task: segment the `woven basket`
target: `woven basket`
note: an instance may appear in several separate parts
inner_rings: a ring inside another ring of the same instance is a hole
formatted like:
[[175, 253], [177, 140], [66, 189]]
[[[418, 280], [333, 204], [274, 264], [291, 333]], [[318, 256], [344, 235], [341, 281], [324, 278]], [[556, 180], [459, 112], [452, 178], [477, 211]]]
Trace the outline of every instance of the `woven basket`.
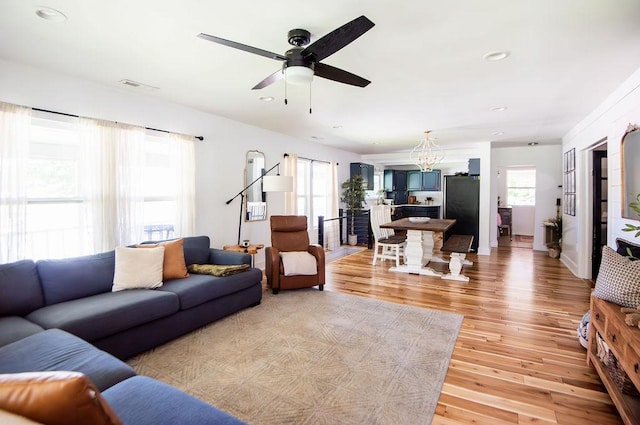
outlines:
[[604, 360], [604, 363], [614, 383], [622, 393], [636, 397], [640, 396], [638, 390], [632, 382], [616, 358], [610, 350]]
[[608, 346], [604, 341], [599, 332], [596, 332], [597, 354], [597, 355], [601, 362], [606, 363], [605, 359], [610, 351], [609, 347]]

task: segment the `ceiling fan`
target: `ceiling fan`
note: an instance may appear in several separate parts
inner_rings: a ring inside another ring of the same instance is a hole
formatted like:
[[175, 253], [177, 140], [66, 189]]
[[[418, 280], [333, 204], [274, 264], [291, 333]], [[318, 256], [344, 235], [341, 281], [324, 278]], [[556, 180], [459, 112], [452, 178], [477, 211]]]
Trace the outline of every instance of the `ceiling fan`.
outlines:
[[257, 84], [252, 89], [260, 89], [270, 85], [284, 78], [286, 82], [297, 84], [307, 83], [311, 81], [314, 75], [338, 82], [360, 87], [365, 87], [371, 82], [347, 71], [319, 62], [352, 42], [376, 25], [364, 16], [360, 16], [327, 34], [310, 45], [305, 47], [310, 41], [310, 32], [303, 29], [293, 29], [288, 32], [288, 41], [293, 47], [282, 55], [207, 34], [201, 33], [197, 37], [210, 41], [269, 58], [282, 61], [282, 69], [278, 70]]

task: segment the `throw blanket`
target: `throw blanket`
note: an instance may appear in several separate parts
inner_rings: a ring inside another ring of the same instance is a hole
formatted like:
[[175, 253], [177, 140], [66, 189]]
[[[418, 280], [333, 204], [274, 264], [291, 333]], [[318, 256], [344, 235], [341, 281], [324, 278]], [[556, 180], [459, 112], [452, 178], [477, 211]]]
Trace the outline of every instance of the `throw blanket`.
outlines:
[[241, 272], [249, 269], [250, 265], [246, 264], [236, 265], [223, 265], [201, 264], [192, 264], [187, 268], [190, 273], [199, 274], [207, 274], [220, 277], [227, 276]]

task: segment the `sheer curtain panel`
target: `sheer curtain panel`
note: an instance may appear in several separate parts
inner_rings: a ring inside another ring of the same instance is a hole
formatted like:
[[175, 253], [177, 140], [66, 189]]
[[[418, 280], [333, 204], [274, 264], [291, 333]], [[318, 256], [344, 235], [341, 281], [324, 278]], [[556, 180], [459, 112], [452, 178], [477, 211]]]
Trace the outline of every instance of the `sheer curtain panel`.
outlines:
[[176, 235], [181, 236], [189, 236], [195, 234], [195, 144], [194, 137], [170, 133], [172, 157], [179, 163], [174, 169], [175, 179], [177, 183], [176, 204]]
[[0, 102], [0, 263], [15, 261], [24, 258], [27, 248], [27, 200], [26, 175], [28, 164], [28, 150], [30, 138], [31, 118], [31, 109], [29, 108]]
[[[339, 201], [337, 164], [331, 161], [330, 166], [330, 172], [327, 181], [328, 190], [327, 205], [326, 211], [328, 212], [328, 218], [337, 218], [339, 215]], [[324, 245], [327, 250], [334, 250], [340, 248], [339, 221], [337, 220], [325, 222], [324, 234], [325, 238]]]
[[144, 240], [144, 225], [143, 216], [144, 198], [143, 183], [144, 161], [144, 128], [81, 117], [80, 122], [82, 134], [84, 154], [86, 159], [84, 169], [85, 186], [84, 203], [95, 253], [113, 249], [117, 246], [127, 245]]
[[292, 192], [284, 192], [285, 208], [285, 215], [298, 215], [298, 205], [297, 190], [298, 184], [297, 180], [298, 168], [297, 169], [298, 157], [296, 154], [288, 154], [284, 159], [283, 175], [293, 177], [293, 188]]

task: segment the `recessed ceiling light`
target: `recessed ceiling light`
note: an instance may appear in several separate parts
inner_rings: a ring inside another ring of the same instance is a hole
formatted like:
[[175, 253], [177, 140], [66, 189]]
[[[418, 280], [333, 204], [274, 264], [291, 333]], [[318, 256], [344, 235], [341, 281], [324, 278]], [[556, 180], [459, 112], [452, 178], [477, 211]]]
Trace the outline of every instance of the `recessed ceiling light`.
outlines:
[[135, 81], [127, 79], [124, 79], [119, 81], [119, 83], [125, 86], [137, 89], [141, 89], [149, 91], [159, 90], [159, 88], [154, 86], [149, 85]]
[[507, 107], [505, 106], [497, 106], [489, 108], [491, 109], [489, 110], [493, 111], [503, 111], [507, 110]]
[[531, 146], [535, 146], [539, 144], [538, 142], [529, 142], [528, 145]]
[[483, 59], [487, 61], [499, 61], [505, 59], [509, 56], [509, 52], [507, 51], [493, 51], [495, 52], [490, 52], [484, 55], [483, 54]]
[[67, 18], [65, 14], [55, 9], [43, 6], [36, 6], [36, 10], [35, 12], [37, 16], [43, 19], [53, 22], [61, 22], [66, 21]]
[[258, 98], [260, 99], [259, 100], [266, 102], [270, 102], [276, 99], [272, 96], [262, 96]]
[[492, 133], [492, 135], [497, 136], [498, 136], [504, 135], [504, 132], [500, 131], [496, 131]]

